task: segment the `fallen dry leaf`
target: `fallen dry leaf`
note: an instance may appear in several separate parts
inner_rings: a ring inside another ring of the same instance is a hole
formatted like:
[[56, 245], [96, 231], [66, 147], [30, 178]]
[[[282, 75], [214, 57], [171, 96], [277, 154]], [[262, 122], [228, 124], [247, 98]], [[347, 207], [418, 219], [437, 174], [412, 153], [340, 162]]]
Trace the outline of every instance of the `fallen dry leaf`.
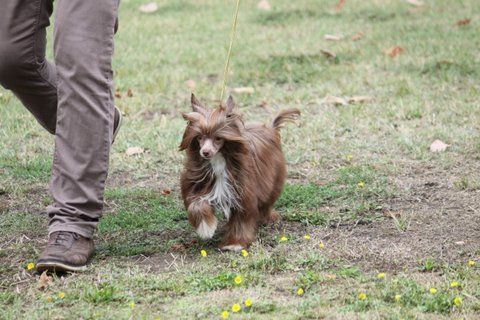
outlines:
[[351, 38], [353, 41], [357, 41], [363, 38], [364, 37], [364, 33], [362, 32], [358, 32], [351, 37]]
[[472, 19], [467, 18], [465, 19], [463, 19], [456, 22], [456, 25], [459, 26], [464, 26], [470, 24], [471, 20]]
[[416, 6], [422, 6], [425, 4], [422, 1], [418, 0], [405, 0], [410, 4]]
[[346, 0], [339, 0], [339, 2], [335, 5], [334, 10], [338, 12], [342, 10], [345, 4]]
[[[122, 93], [118, 90], [116, 90], [114, 96], [119, 99], [121, 99], [123, 97]], [[128, 89], [125, 95], [128, 97], [133, 97], [133, 91], [130, 89]]]
[[324, 104], [342, 105], [345, 106], [351, 104], [362, 103], [366, 103], [374, 100], [374, 98], [370, 96], [361, 96], [343, 97], [339, 97], [331, 95], [328, 95], [323, 98], [321, 103]]
[[347, 99], [341, 97], [331, 96], [333, 95], [328, 95], [322, 100], [322, 104], [328, 104], [339, 105], [343, 105], [345, 106], [349, 104]]
[[271, 6], [271, 5], [268, 0], [264, 0], [260, 1], [257, 5], [257, 8], [262, 10], [269, 11], [272, 9]]
[[369, 102], [373, 100], [373, 97], [367, 96], [353, 96], [348, 98], [348, 102], [353, 104], [358, 103], [362, 103]]
[[446, 150], [449, 145], [444, 143], [443, 141], [436, 139], [430, 146], [430, 151], [433, 152], [442, 152]]
[[262, 100], [258, 105], [258, 107], [265, 108], [269, 107], [268, 106], [268, 102], [266, 100]]
[[194, 89], [195, 91], [196, 86], [196, 82], [194, 80], [190, 79], [186, 81], [186, 84], [189, 89], [193, 91]]
[[329, 50], [324, 49], [320, 49], [321, 53], [325, 55], [328, 58], [336, 58], [336, 54], [333, 52]]
[[254, 89], [253, 87], [237, 87], [239, 88], [235, 88], [232, 90], [236, 93], [243, 94], [253, 94], [255, 90]]
[[157, 3], [153, 2], [152, 2], [140, 6], [139, 9], [141, 12], [146, 13], [152, 13], [158, 10], [158, 6]]
[[334, 280], [338, 277], [334, 274], [328, 274], [327, 273], [326, 278], [332, 280]]
[[339, 41], [344, 37], [335, 35], [329, 34], [325, 34], [324, 37], [325, 40], [332, 41]]
[[144, 149], [140, 147], [129, 147], [126, 151], [126, 155], [129, 156], [131, 156], [141, 154], [144, 152]]
[[404, 215], [402, 211], [387, 211], [383, 213], [383, 216], [388, 217], [393, 219], [395, 218], [399, 218], [403, 216]]
[[50, 276], [48, 276], [46, 271], [44, 271], [41, 275], [39, 279], [39, 283], [38, 288], [39, 290], [43, 290], [47, 289], [48, 286], [53, 282], [53, 278]]
[[171, 189], [167, 188], [165, 190], [164, 188], [161, 192], [162, 195], [170, 195], [171, 193]]
[[401, 54], [405, 51], [402, 47], [398, 46], [394, 46], [386, 50], [384, 50], [384, 53], [388, 55], [393, 58], [394, 58]]
[[180, 243], [176, 243], [171, 246], [171, 250], [175, 252], [182, 252], [186, 250], [186, 249], [185, 245]]

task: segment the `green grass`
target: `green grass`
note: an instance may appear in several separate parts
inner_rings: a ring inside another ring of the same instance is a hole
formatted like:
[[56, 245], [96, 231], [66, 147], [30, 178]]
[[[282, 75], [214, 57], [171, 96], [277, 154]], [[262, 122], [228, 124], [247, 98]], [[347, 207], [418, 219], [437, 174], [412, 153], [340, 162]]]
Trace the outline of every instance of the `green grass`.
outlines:
[[[277, 203], [277, 206], [280, 210], [285, 211], [284, 217], [290, 221], [299, 221], [308, 225], [326, 225], [350, 221], [358, 219], [368, 219], [374, 216], [375, 211], [382, 209], [379, 199], [385, 200], [389, 187], [383, 174], [376, 172], [372, 167], [347, 166], [338, 170], [338, 177], [333, 181], [324, 185], [308, 184], [303, 184], [287, 185], [281, 197]], [[335, 204], [337, 210], [328, 212], [324, 206]]]
[[[477, 229], [480, 145], [478, 101], [480, 92], [479, 24], [480, 5], [477, 0], [424, 0], [425, 5], [418, 8], [400, 0], [370, 1], [348, 0], [340, 13], [333, 12], [337, 1], [273, 0], [271, 12], [257, 9], [257, 1], [242, 1], [226, 93], [232, 92], [246, 120], [267, 122], [281, 109], [296, 107], [302, 110], [300, 125], [282, 128], [282, 143], [288, 166], [288, 182], [275, 208], [284, 219], [276, 224], [262, 227], [247, 256], [217, 251], [220, 235], [209, 241], [200, 241], [188, 223], [179, 192], [178, 179], [184, 159], [178, 148], [185, 124], [179, 113], [189, 110], [187, 80], [195, 81], [195, 94], [210, 105], [219, 95], [235, 1], [206, 0], [158, 1], [159, 11], [145, 15], [138, 10], [142, 0], [122, 0], [114, 63], [116, 89], [122, 94], [115, 102], [125, 115], [125, 122], [112, 150], [105, 211], [96, 236], [97, 252], [87, 272], [55, 278], [45, 290], [38, 289], [39, 275], [25, 269], [28, 263], [36, 260], [45, 243], [48, 218], [42, 211], [52, 202], [48, 192], [54, 139], [39, 126], [11, 93], [0, 88], [0, 306], [0, 319], [105, 319], [219, 319], [222, 311], [229, 310], [235, 302], [243, 305], [239, 314], [230, 313], [230, 319], [475, 319], [480, 317], [480, 245]], [[370, 102], [336, 106], [323, 102], [327, 95], [340, 97], [371, 96]], [[450, 145], [445, 153], [429, 153], [429, 144], [437, 138]], [[394, 59], [382, 52], [398, 45], [406, 50]], [[133, 145], [146, 149], [142, 155], [129, 157], [124, 152]], [[253, 94], [235, 94], [234, 87], [253, 86]], [[326, 41], [325, 34], [341, 35], [341, 41]], [[458, 27], [455, 22], [471, 17], [471, 24]], [[249, 309], [242, 304], [249, 297], [254, 303]], [[233, 282], [238, 274], [244, 279], [239, 286]], [[327, 57], [321, 50], [333, 51], [335, 58]], [[377, 279], [378, 272], [386, 272], [386, 279]], [[363, 37], [355, 41], [351, 37], [361, 32]], [[171, 195], [161, 194], [164, 189], [172, 189]], [[202, 248], [209, 253], [205, 258], [200, 255]], [[456, 297], [463, 299], [460, 305], [453, 303]], [[469, 260], [478, 262], [476, 266], [467, 266]], [[459, 287], [451, 288], [452, 281], [459, 282]]]

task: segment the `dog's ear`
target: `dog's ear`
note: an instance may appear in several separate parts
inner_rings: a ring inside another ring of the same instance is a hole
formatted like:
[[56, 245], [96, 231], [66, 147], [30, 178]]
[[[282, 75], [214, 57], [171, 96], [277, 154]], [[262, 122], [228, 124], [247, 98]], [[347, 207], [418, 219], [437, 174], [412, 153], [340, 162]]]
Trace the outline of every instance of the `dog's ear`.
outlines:
[[206, 109], [205, 108], [198, 100], [192, 92], [191, 99], [191, 103], [192, 109], [193, 111], [199, 113], [204, 114], [206, 113]]
[[192, 130], [187, 128], [187, 130], [185, 130], [179, 149], [181, 151], [183, 151], [189, 148], [193, 140], [194, 140], [195, 136]]
[[183, 116], [184, 120], [191, 122], [196, 122], [200, 120], [201, 116], [201, 114], [197, 112], [191, 112], [189, 113], [182, 113], [182, 118]]
[[235, 108], [235, 103], [232, 96], [230, 95], [227, 100], [226, 105], [226, 111], [227, 115], [232, 114]]

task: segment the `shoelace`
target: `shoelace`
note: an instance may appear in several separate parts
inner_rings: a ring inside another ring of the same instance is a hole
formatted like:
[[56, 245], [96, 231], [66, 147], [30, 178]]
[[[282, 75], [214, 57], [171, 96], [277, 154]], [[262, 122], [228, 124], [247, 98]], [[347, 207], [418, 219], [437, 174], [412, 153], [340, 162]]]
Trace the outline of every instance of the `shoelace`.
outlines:
[[76, 233], [60, 231], [59, 232], [55, 234], [55, 238], [51, 240], [53, 240], [53, 245], [58, 245], [62, 246], [71, 242], [78, 237]]

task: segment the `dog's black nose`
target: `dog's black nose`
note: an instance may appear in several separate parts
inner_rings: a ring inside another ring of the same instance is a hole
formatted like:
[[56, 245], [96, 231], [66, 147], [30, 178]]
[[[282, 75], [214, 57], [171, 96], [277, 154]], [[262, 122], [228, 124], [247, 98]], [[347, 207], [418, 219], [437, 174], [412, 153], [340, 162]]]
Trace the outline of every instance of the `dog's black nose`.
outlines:
[[205, 157], [210, 157], [211, 154], [210, 151], [204, 150], [206, 151], [202, 151], [202, 155]]

